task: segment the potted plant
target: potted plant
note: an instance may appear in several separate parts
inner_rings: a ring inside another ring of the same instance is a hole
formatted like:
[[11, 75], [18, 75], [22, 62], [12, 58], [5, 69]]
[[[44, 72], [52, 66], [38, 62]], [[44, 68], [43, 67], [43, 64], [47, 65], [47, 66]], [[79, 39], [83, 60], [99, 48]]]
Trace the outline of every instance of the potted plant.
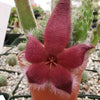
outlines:
[[76, 45], [65, 47], [67, 46], [69, 41], [70, 41], [71, 31], [71, 13], [70, 0], [60, 0], [54, 10], [47, 24], [44, 34], [44, 44], [43, 44], [33, 36], [29, 34], [28, 37], [29, 37], [28, 40], [25, 51], [23, 51], [18, 55], [18, 59], [20, 66], [27, 78], [28, 83], [30, 88], [31, 95], [33, 100], [77, 100], [78, 93], [80, 85], [82, 73], [86, 67], [86, 65], [88, 61], [88, 57], [86, 57], [86, 52], [95, 47], [91, 44], [87, 42], [88, 43], [81, 43]]

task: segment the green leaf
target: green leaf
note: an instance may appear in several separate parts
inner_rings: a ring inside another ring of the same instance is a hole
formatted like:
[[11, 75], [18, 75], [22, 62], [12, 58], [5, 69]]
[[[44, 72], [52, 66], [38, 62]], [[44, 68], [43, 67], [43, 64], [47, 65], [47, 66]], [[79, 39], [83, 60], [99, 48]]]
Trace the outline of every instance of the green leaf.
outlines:
[[98, 38], [100, 38], [100, 24], [98, 24], [97, 29]]
[[99, 36], [98, 38], [98, 34], [94, 33], [94, 38], [92, 42], [92, 44], [96, 46], [98, 42]]

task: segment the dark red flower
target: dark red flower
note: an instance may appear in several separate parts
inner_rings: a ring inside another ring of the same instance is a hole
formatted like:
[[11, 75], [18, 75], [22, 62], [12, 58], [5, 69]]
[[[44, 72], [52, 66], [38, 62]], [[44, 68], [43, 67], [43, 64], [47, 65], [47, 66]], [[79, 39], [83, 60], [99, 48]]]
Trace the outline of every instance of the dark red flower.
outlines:
[[44, 39], [44, 45], [40, 42], [34, 37], [30, 35], [29, 36], [29, 40], [28, 40], [25, 52], [25, 57], [27, 61], [32, 63], [31, 67], [30, 65], [26, 72], [26, 75], [28, 79], [29, 83], [42, 84], [46, 83], [44, 82], [49, 82], [54, 86], [57, 88], [62, 90], [65, 91], [70, 94], [72, 92], [72, 88], [73, 78], [69, 70], [70, 69], [76, 68], [80, 66], [83, 63], [85, 54], [89, 49], [93, 48], [93, 46], [89, 44], [80, 44], [69, 48], [65, 48], [68, 43], [70, 35], [71, 18], [70, 11], [70, 0], [60, 0], [58, 4], [54, 10], [48, 22], [45, 30]]

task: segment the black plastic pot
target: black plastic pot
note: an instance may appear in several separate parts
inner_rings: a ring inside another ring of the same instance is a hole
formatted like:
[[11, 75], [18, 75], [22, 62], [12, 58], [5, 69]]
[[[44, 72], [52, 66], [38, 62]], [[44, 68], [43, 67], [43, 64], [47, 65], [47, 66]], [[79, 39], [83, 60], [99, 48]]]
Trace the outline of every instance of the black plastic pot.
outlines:
[[12, 33], [11, 34], [7, 33], [5, 38], [4, 45], [9, 45], [17, 38], [22, 34], [18, 34]]
[[6, 100], [8, 100], [9, 96], [9, 94], [0, 92], [0, 95], [3, 95]]
[[93, 15], [98, 15], [98, 13], [99, 12], [95, 11], [94, 10]]
[[93, 24], [92, 27], [92, 28], [96, 28], [97, 24]]
[[97, 19], [93, 19], [93, 23], [96, 23], [97, 21]]

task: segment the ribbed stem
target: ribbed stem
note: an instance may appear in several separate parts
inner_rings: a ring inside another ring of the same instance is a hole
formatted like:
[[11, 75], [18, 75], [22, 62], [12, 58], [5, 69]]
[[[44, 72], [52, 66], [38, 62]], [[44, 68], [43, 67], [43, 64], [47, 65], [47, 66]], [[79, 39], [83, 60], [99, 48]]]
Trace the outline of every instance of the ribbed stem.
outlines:
[[34, 28], [37, 27], [36, 20], [34, 16], [34, 15], [30, 2], [30, 0], [15, 0], [15, 2], [17, 10], [21, 24], [24, 32], [26, 33], [30, 31]]

